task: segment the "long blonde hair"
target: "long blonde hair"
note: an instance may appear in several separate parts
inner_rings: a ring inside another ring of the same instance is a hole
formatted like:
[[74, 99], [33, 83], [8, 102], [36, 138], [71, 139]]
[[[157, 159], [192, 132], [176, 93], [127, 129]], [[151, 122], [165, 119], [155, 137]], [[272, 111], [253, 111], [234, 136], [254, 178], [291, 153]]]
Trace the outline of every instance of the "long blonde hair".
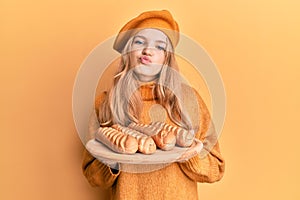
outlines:
[[[132, 69], [130, 57], [130, 53], [133, 40], [134, 37], [131, 37], [124, 48], [118, 70], [114, 77], [113, 86], [109, 93], [108, 97], [99, 108], [99, 120], [101, 126], [110, 126], [116, 123], [125, 126], [132, 122], [139, 123], [139, 115], [142, 110], [142, 97], [138, 90], [139, 86], [139, 82]], [[178, 72], [178, 68], [173, 51], [174, 51], [170, 41], [167, 38], [167, 46], [165, 52], [165, 61], [163, 65], [156, 84], [155, 85], [154, 92], [158, 102], [160, 104], [165, 108], [171, 120], [176, 124], [187, 129], [193, 129], [188, 115], [183, 110], [181, 96], [181, 86], [182, 82]]]

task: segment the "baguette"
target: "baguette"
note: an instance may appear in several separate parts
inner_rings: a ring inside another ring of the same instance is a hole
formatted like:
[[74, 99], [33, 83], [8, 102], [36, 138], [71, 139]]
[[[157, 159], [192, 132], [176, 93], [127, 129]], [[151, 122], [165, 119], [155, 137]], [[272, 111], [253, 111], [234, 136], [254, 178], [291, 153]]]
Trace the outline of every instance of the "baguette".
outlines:
[[154, 141], [159, 148], [166, 151], [171, 150], [175, 147], [176, 139], [175, 135], [173, 132], [169, 132], [163, 129], [163, 126], [157, 126], [142, 124], [141, 124], [132, 123], [128, 126], [133, 129], [141, 132], [149, 136], [151, 136]]
[[102, 143], [112, 150], [118, 153], [127, 154], [133, 154], [137, 152], [138, 148], [138, 144], [137, 139], [125, 133], [123, 133], [113, 128], [109, 127], [100, 127], [97, 131], [95, 135], [95, 139], [100, 142]]
[[188, 147], [192, 145], [194, 138], [194, 134], [193, 130], [187, 130], [183, 128], [170, 125], [166, 123], [162, 122], [153, 122], [155, 123], [151, 123], [151, 125], [161, 127], [163, 127], [164, 130], [168, 132], [173, 132], [176, 136], [176, 144], [181, 147]]
[[155, 152], [156, 150], [156, 145], [154, 141], [151, 137], [133, 129], [116, 124], [111, 127], [115, 128], [117, 130], [132, 136], [136, 138], [138, 142], [138, 151], [144, 154], [151, 154]]

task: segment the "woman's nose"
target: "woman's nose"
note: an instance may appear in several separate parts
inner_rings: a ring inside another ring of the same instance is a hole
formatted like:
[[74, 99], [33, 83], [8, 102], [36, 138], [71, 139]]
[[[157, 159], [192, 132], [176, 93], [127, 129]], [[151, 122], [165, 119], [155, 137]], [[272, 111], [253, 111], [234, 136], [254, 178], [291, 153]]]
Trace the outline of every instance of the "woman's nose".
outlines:
[[142, 54], [145, 55], [153, 55], [153, 48], [148, 46], [144, 48], [143, 49]]

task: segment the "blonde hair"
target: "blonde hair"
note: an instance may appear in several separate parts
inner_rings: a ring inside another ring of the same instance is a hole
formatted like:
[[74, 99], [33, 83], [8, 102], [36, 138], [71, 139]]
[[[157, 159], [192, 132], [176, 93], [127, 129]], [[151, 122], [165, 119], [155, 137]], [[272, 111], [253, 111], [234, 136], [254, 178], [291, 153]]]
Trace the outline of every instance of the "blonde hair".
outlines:
[[[108, 97], [99, 108], [99, 120], [101, 126], [110, 126], [116, 123], [125, 126], [132, 122], [139, 123], [139, 115], [142, 110], [142, 97], [138, 90], [139, 86], [139, 82], [132, 69], [130, 57], [130, 53], [133, 40], [132, 36], [128, 41], [123, 50], [118, 70], [114, 77], [113, 86], [109, 93]], [[154, 92], [158, 102], [160, 104], [165, 108], [171, 120], [176, 124], [187, 129], [192, 129], [192, 126], [188, 116], [183, 110], [181, 98], [181, 86], [182, 82], [178, 72], [178, 68], [173, 51], [172, 43], [167, 38], [167, 46], [165, 52], [165, 61], [163, 65], [156, 84], [155, 85]]]

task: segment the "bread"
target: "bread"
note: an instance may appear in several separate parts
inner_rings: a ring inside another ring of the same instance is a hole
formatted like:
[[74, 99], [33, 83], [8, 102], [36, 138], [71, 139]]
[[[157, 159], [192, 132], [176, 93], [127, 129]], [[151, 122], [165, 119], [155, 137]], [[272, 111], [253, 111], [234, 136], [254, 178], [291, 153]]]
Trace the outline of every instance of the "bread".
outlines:
[[181, 147], [189, 147], [193, 143], [194, 137], [194, 131], [192, 130], [187, 130], [183, 128], [174, 126], [171, 125], [163, 122], [155, 122], [151, 123], [152, 126], [163, 127], [161, 128], [167, 132], [172, 132], [175, 134], [176, 138], [176, 144]]
[[155, 152], [156, 150], [156, 145], [154, 141], [151, 137], [133, 129], [116, 124], [112, 126], [113, 128], [117, 129], [117, 130], [132, 136], [136, 138], [138, 142], [138, 151], [144, 154], [151, 154]]
[[135, 130], [140, 132], [149, 136], [152, 136], [158, 134], [161, 130], [161, 128], [160, 127], [152, 126], [144, 124], [138, 123], [140, 124], [134, 123], [130, 123], [128, 127]]
[[100, 127], [97, 131], [95, 135], [95, 139], [100, 142], [102, 143], [112, 150], [118, 153], [129, 154], [133, 154], [137, 152], [138, 148], [138, 143], [136, 139], [134, 137], [110, 127]]
[[159, 148], [166, 151], [171, 150], [175, 147], [176, 139], [175, 135], [173, 132], [169, 132], [163, 129], [163, 126], [159, 126], [159, 125], [156, 126], [152, 125], [140, 124], [134, 123], [132, 123], [128, 126], [131, 128], [152, 137], [156, 144]]

